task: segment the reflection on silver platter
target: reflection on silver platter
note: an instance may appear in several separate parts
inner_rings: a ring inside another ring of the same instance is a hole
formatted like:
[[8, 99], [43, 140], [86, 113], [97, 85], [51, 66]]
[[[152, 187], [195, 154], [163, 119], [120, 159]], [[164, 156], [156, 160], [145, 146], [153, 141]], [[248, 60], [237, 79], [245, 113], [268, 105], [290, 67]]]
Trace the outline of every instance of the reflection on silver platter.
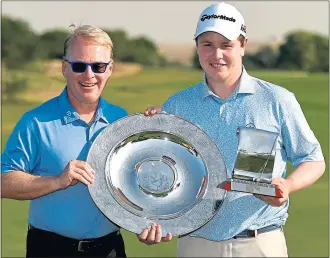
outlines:
[[217, 147], [210, 137], [194, 124], [176, 116], [164, 113], [160, 113], [148, 118], [142, 114], [137, 114], [125, 117], [107, 126], [95, 139], [88, 154], [87, 161], [96, 172], [94, 184], [88, 187], [91, 195], [98, 208], [114, 223], [132, 232], [140, 233], [154, 222], [162, 226], [162, 235], [165, 236], [167, 232], [177, 235], [187, 234], [199, 228], [209, 221], [218, 211], [225, 196], [226, 191], [216, 187], [226, 181], [226, 169], [221, 155]]

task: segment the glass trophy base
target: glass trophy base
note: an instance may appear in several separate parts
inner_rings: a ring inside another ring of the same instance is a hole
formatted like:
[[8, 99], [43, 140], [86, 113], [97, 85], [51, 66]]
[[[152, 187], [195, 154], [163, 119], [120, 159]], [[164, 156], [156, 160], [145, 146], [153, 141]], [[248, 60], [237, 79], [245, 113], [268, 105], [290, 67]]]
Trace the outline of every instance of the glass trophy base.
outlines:
[[224, 189], [228, 191], [235, 191], [249, 193], [262, 195], [275, 197], [277, 198], [281, 198], [283, 197], [282, 192], [273, 185], [268, 183], [255, 182], [251, 181], [236, 179], [231, 179], [225, 182]]

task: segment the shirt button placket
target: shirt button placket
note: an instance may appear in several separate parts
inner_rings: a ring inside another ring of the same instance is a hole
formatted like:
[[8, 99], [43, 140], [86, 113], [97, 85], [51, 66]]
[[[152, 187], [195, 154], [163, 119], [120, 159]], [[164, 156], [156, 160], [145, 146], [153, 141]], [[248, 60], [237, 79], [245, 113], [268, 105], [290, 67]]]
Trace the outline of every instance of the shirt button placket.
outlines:
[[90, 142], [93, 136], [93, 133], [95, 125], [94, 122], [90, 127], [89, 125], [88, 132], [88, 139]]
[[223, 121], [225, 117], [224, 116], [224, 111], [226, 103], [224, 103], [220, 106], [219, 113], [220, 119]]

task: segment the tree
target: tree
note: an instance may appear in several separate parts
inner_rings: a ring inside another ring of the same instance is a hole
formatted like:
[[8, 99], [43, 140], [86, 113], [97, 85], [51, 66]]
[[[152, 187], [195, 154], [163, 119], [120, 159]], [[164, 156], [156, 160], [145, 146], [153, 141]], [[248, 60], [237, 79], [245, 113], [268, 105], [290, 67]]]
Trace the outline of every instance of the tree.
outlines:
[[120, 61], [126, 58], [132, 50], [130, 49], [129, 48], [129, 40], [127, 34], [124, 30], [120, 30], [120, 29], [110, 31], [106, 29], [102, 29], [106, 32], [107, 32], [111, 39], [113, 43], [113, 48], [114, 60], [116, 60]]
[[193, 54], [192, 60], [192, 64], [193, 68], [198, 69], [202, 69], [201, 65], [200, 64], [198, 55], [196, 49]]
[[110, 37], [113, 43], [114, 61], [133, 62], [148, 66], [163, 66], [167, 64], [166, 58], [158, 53], [157, 45], [149, 39], [142, 36], [130, 39], [125, 31], [119, 29], [115, 30], [111, 30], [103, 29]]
[[262, 68], [269, 69], [274, 67], [277, 59], [277, 52], [273, 47], [269, 46], [265, 46], [258, 51], [257, 52], [254, 56], [254, 61], [258, 67]]
[[163, 57], [158, 53], [158, 50], [155, 44], [150, 40], [145, 37], [136, 37], [138, 38], [134, 38], [129, 42], [128, 49], [129, 51], [126, 57], [121, 60], [122, 61], [130, 62], [134, 62], [147, 66], [161, 66], [165, 62]]
[[260, 60], [259, 62], [254, 54], [250, 54], [246, 53], [245, 54], [242, 61], [244, 66], [247, 70], [251, 70], [260, 69], [263, 67], [260, 67]]
[[328, 38], [321, 35], [315, 34], [313, 38], [315, 46], [316, 46], [316, 61], [312, 71], [316, 71], [327, 72], [329, 71], [329, 40]]
[[7, 16], [3, 16], [2, 19], [2, 53], [1, 51], [3, 61], [5, 62], [8, 68], [20, 68], [26, 63], [34, 59], [38, 50], [36, 46], [38, 37], [31, 29], [28, 24], [24, 21], [19, 19], [13, 19]]
[[2, 100], [5, 101], [9, 101], [13, 102], [17, 101], [18, 97], [18, 94], [25, 91], [27, 87], [27, 83], [25, 79], [22, 79], [18, 78], [16, 74], [14, 73], [9, 72], [5, 64], [3, 62], [2, 65], [2, 77], [1, 90]]
[[53, 29], [55, 30], [50, 30], [45, 32], [39, 36], [39, 46], [38, 50], [39, 50], [37, 54], [39, 58], [46, 59], [62, 59], [62, 58], [64, 54], [64, 42], [66, 38], [68, 35], [68, 31], [61, 29]]
[[297, 31], [291, 33], [287, 35], [284, 43], [280, 46], [279, 50], [279, 54], [276, 66], [283, 69], [292, 69], [308, 71], [313, 70], [316, 64], [317, 60], [316, 55], [317, 57], [316, 44], [315, 46], [314, 36], [311, 32], [301, 31]]

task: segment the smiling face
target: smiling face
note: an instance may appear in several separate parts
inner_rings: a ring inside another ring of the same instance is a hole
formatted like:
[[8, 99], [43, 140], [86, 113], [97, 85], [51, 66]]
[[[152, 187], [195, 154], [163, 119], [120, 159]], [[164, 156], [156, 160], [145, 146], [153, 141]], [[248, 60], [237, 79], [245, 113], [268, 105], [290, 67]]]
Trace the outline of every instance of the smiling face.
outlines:
[[242, 70], [242, 57], [244, 56], [245, 48], [247, 43], [247, 39], [244, 39], [243, 45], [239, 40], [235, 40], [231, 41], [227, 39], [220, 34], [215, 32], [206, 32], [197, 37], [197, 51], [199, 58], [200, 63], [206, 75], [208, 83], [227, 83], [229, 84], [234, 82], [240, 77]]
[[[108, 80], [112, 73], [113, 63], [111, 62], [104, 73], [94, 73], [89, 65], [84, 73], [76, 73], [72, 71], [71, 65], [67, 62], [63, 60], [62, 65], [62, 72], [67, 81], [67, 90], [69, 99], [72, 105], [76, 108], [86, 104], [93, 104], [97, 105], [100, 96], [105, 87]], [[108, 63], [111, 59], [111, 52], [109, 48], [94, 41], [88, 40], [78, 37], [73, 40], [67, 54], [66, 59], [71, 62], [77, 62], [79, 61], [88, 63], [99, 62]]]

